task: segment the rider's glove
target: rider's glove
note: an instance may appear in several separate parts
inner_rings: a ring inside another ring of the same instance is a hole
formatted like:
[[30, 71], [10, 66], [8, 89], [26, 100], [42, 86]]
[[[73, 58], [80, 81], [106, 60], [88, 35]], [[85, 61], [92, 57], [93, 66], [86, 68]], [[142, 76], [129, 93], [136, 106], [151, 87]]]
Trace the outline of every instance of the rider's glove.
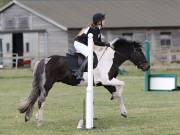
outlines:
[[106, 43], [105, 46], [110, 47], [110, 43]]

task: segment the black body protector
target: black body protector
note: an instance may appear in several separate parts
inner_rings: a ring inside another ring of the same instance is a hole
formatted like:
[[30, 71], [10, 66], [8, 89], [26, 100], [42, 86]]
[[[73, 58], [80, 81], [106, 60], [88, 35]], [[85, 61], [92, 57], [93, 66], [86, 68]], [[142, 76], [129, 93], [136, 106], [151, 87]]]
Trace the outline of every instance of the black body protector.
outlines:
[[[102, 22], [105, 18], [105, 15], [101, 13], [98, 13], [93, 16], [93, 24], [90, 26], [84, 29], [76, 36], [75, 41], [77, 41], [87, 46], [88, 46], [88, 34], [91, 33], [93, 34], [93, 40], [95, 45], [102, 46], [109, 46], [109, 44], [105, 42], [102, 42], [101, 35]], [[87, 65], [88, 59], [86, 58], [83, 63], [80, 67], [74, 74], [76, 77], [76, 79], [82, 79], [80, 80], [84, 79], [82, 78], [85, 67]], [[101, 22], [101, 23], [99, 27], [98, 23]]]

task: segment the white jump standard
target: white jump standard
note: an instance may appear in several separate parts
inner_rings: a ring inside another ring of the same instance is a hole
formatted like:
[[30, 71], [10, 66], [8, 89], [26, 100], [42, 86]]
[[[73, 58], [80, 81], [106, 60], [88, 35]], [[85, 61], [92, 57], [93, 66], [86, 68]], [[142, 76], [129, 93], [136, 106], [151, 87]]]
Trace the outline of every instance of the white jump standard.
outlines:
[[[81, 119], [78, 123], [77, 128], [81, 129], [83, 128], [88, 129], [92, 129], [94, 127], [93, 120], [94, 116], [93, 99], [93, 44], [94, 46], [93, 38], [93, 34], [89, 33], [88, 36], [88, 51], [89, 49], [88, 54], [88, 85], [86, 89], [86, 95], [85, 104], [83, 106], [85, 110], [86, 111], [82, 112], [85, 113], [85, 118]], [[83, 115], [84, 118], [84, 114]]]
[[93, 117], [94, 113], [93, 109], [94, 111], [93, 106], [93, 43], [94, 45], [93, 38], [93, 34], [89, 33], [88, 36], [88, 50], [89, 48], [88, 57], [88, 85], [86, 91], [86, 129], [92, 129], [93, 127]]

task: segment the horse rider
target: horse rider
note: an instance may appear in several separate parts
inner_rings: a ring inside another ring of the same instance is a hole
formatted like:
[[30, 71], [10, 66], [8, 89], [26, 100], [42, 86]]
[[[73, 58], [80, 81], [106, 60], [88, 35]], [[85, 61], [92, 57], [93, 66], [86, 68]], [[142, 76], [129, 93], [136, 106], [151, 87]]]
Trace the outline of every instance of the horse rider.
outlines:
[[86, 57], [86, 58], [83, 62], [79, 69], [76, 71], [75, 71], [74, 75], [76, 78], [77, 79], [84, 79], [82, 78], [85, 67], [88, 61], [87, 56], [88, 58], [88, 34], [91, 33], [93, 34], [93, 37], [94, 45], [103, 46], [110, 46], [110, 44], [102, 41], [101, 37], [102, 33], [101, 31], [103, 26], [105, 25], [105, 14], [101, 13], [97, 13], [93, 15], [92, 22], [88, 27], [82, 29], [78, 34], [75, 39], [74, 44], [74, 45], [76, 52], [80, 53]]

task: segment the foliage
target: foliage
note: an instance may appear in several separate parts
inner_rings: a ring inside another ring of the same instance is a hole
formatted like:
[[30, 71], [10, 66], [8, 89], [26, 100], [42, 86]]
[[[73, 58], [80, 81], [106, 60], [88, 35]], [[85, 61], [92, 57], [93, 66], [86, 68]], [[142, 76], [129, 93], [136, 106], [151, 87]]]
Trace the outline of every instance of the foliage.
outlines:
[[10, 1], [11, 0], [0, 0], [0, 7], [1, 7]]

